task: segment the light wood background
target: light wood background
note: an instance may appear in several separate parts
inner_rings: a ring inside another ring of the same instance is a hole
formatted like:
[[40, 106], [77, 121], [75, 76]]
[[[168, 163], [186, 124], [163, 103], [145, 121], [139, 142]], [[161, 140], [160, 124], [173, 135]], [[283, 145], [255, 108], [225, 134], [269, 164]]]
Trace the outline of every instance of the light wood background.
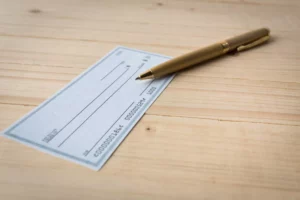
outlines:
[[109, 160], [102, 170], [96, 172], [64, 160], [53, 157], [4, 138], [0, 137], [0, 200], [18, 199], [103, 199], [114, 200], [129, 199], [226, 199], [246, 200], [253, 199], [278, 199], [293, 200], [300, 199], [300, 30], [300, 2], [296, 0], [283, 1], [269, 0], [264, 1], [256, 0], [175, 0], [171, 1], [135, 0], [120, 1], [112, 0], [69, 1], [65, 0], [0, 0], [0, 129], [2, 130], [38, 105], [103, 56], [117, 45], [121, 45], [172, 56], [176, 56], [208, 44], [254, 29], [266, 26], [270, 28], [273, 39], [269, 44], [239, 54], [226, 56], [179, 74], [153, 105]]

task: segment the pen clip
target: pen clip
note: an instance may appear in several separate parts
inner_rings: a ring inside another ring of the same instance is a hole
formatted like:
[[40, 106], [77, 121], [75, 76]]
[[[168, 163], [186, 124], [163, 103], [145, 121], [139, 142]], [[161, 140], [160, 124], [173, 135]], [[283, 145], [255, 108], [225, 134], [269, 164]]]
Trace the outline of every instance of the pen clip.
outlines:
[[249, 49], [262, 43], [268, 40], [270, 37], [269, 35], [262, 37], [254, 41], [244, 45], [242, 45], [238, 47], [237, 46], [237, 50], [236, 48], [237, 52], [243, 51]]

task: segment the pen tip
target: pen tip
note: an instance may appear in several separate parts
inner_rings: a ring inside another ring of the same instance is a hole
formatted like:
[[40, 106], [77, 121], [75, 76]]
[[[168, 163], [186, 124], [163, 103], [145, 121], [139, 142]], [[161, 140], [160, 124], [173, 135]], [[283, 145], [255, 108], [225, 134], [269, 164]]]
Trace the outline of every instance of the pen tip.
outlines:
[[135, 81], [136, 80], [140, 80], [140, 77], [136, 77]]

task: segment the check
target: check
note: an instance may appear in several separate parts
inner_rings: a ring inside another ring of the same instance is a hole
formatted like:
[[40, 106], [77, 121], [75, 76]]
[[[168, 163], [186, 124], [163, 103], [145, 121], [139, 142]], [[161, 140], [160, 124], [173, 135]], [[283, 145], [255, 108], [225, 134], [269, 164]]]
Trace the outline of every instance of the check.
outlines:
[[161, 79], [141, 81], [135, 81], [136, 77], [145, 70], [170, 59], [169, 57], [124, 47], [117, 47], [107, 55], [80, 75], [57, 93], [3, 132], [3, 135], [10, 138], [53, 155], [64, 158], [91, 168], [95, 170], [99, 170], [118, 146], [123, 140], [149, 107], [166, 87], [173, 77], [171, 76]]

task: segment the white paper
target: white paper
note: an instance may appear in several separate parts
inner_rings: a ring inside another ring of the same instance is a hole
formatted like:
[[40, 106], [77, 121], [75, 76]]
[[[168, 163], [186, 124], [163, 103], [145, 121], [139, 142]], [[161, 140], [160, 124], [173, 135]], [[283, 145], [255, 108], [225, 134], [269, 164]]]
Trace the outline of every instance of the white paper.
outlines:
[[135, 78], [142, 72], [158, 64], [166, 61], [171, 58], [169, 57], [124, 47], [117, 47], [61, 90], [3, 132], [5, 136], [40, 150], [69, 160], [91, 168], [95, 170], [99, 170], [118, 146], [123, 140], [149, 107], [165, 88], [174, 76], [154, 80], [136, 81]]

